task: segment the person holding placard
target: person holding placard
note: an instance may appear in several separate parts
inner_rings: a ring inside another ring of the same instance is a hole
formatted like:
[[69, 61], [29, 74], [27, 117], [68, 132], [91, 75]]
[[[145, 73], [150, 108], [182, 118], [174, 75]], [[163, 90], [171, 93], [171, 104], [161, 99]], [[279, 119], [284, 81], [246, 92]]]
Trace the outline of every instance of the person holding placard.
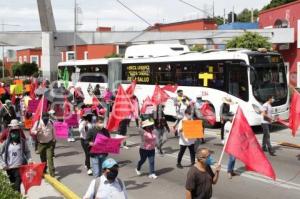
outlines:
[[181, 161], [187, 147], [189, 148], [190, 155], [191, 165], [194, 165], [195, 161], [195, 146], [194, 148], [195, 139], [189, 139], [184, 136], [183, 127], [183, 122], [187, 120], [191, 120], [192, 118], [191, 113], [191, 109], [189, 108], [185, 110], [183, 119], [179, 122], [178, 126], [179, 140], [180, 150], [178, 154], [176, 167], [181, 169], [184, 167], [181, 165]]
[[95, 145], [95, 141], [98, 133], [99, 134], [100, 134], [110, 138], [110, 135], [107, 129], [104, 128], [104, 118], [102, 117], [97, 117], [95, 125], [89, 130], [87, 134], [87, 138], [86, 138], [89, 144], [89, 152], [92, 165], [92, 172], [94, 177], [99, 177], [101, 174], [102, 168], [102, 164], [108, 155], [107, 153], [92, 153], [90, 150], [91, 147]]
[[140, 171], [142, 166], [145, 162], [148, 157], [149, 165], [149, 175], [148, 177], [152, 179], [156, 179], [157, 177], [155, 173], [155, 153], [156, 137], [155, 133], [153, 131], [154, 127], [154, 123], [152, 120], [148, 119], [142, 122], [142, 129], [138, 130], [141, 136], [141, 143], [139, 151], [140, 157], [140, 159], [135, 170], [137, 175], [141, 176], [141, 171]]

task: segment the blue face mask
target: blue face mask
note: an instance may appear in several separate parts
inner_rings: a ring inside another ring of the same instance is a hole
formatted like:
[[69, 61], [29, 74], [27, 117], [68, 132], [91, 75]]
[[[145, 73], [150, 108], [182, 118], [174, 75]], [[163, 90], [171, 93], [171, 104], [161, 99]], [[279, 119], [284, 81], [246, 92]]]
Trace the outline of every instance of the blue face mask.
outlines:
[[215, 162], [212, 156], [210, 155], [209, 155], [206, 160], [205, 163], [205, 164], [210, 166], [214, 164]]

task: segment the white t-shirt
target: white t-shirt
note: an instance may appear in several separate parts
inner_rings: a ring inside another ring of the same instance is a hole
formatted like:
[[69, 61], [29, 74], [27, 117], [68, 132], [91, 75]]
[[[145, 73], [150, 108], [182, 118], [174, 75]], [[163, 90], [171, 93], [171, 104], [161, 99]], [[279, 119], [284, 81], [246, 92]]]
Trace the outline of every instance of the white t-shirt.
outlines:
[[[272, 106], [267, 102], [263, 104], [262, 111], [265, 111], [266, 112], [268, 117], [271, 118], [272, 118]], [[264, 116], [262, 114], [261, 117], [261, 122], [264, 123], [269, 124], [270, 122], [266, 120], [264, 120]]]
[[224, 126], [224, 130], [225, 140], [227, 140], [227, 139], [232, 127], [232, 122], [228, 121], [227, 121]]
[[[96, 194], [96, 199], [128, 199], [127, 192], [125, 186], [123, 182], [122, 183], [123, 189], [120, 185], [117, 179], [112, 183], [109, 183], [107, 179], [103, 174], [100, 178], [100, 181], [99, 188]], [[94, 190], [95, 186], [95, 178], [90, 184], [86, 193], [83, 198], [84, 199], [93, 199]]]

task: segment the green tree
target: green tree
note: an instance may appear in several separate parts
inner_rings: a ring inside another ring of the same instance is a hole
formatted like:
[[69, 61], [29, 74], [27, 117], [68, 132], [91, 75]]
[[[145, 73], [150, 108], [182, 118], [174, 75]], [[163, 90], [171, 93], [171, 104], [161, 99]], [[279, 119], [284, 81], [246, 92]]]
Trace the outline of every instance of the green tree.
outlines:
[[204, 46], [201, 44], [197, 44], [193, 45], [190, 49], [192, 51], [201, 52], [205, 50]]
[[[224, 20], [223, 17], [219, 16], [217, 16], [213, 19], [215, 19], [216, 23], [218, 26], [224, 24]], [[227, 21], [229, 20], [225, 19], [225, 23], [227, 23]]]
[[17, 63], [15, 63], [12, 67], [13, 76], [21, 76], [22, 74], [22, 68], [21, 70], [22, 65], [22, 63], [21, 65], [18, 61]]
[[259, 48], [265, 48], [269, 49], [271, 48], [271, 44], [266, 38], [262, 36], [257, 33], [250, 32], [246, 32], [244, 35], [237, 37], [234, 38], [228, 41], [226, 45], [226, 48], [244, 48], [252, 50], [256, 50]]
[[[247, 9], [245, 9], [240, 13], [239, 13], [237, 17], [237, 21], [242, 22], [251, 22], [251, 10], [250, 10], [246, 8]], [[253, 17], [254, 21], [257, 21], [259, 11], [260, 10], [256, 9], [254, 10], [253, 11]]]
[[264, 6], [262, 10], [264, 10], [272, 8], [285, 4], [286, 4], [297, 0], [271, 0], [271, 1], [268, 5]]
[[117, 58], [121, 57], [121, 55], [114, 53], [111, 54], [104, 57], [107, 58]]
[[27, 76], [31, 76], [38, 71], [38, 67], [36, 63], [26, 63], [26, 62], [22, 64], [21, 67], [21, 74]]
[[21, 194], [12, 189], [11, 185], [6, 174], [2, 171], [0, 171], [0, 198], [3, 199], [26, 199]]

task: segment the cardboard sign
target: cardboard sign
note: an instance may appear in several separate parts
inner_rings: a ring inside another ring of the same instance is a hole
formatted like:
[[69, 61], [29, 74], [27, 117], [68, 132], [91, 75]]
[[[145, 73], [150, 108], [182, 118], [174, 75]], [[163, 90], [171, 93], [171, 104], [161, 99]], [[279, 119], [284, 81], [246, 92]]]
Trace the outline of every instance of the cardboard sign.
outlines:
[[10, 85], [10, 94], [13, 94], [15, 91], [16, 85], [12, 84], [14, 85]]
[[121, 143], [124, 138], [109, 138], [103, 135], [99, 134], [97, 134], [94, 144], [95, 144], [91, 149], [91, 153], [108, 153], [119, 154]]
[[33, 125], [32, 119], [25, 119], [24, 122], [24, 128], [26, 129], [30, 129], [34, 126]]
[[[28, 109], [26, 110], [30, 113], [35, 113], [40, 101], [41, 100], [31, 99], [33, 100], [29, 100], [28, 105]], [[44, 100], [43, 111], [43, 112], [47, 112], [47, 100]]]
[[13, 93], [19, 95], [19, 94], [23, 94], [23, 85], [21, 84], [18, 84], [14, 85], [10, 85], [10, 93], [13, 94]]
[[76, 114], [70, 114], [72, 115], [67, 115], [69, 116], [65, 119], [65, 123], [67, 123], [69, 127], [78, 127], [79, 124], [78, 119], [78, 115]]
[[19, 85], [23, 85], [23, 80], [17, 79], [15, 81], [14, 79], [14, 84]]
[[187, 139], [203, 138], [204, 136], [202, 121], [200, 120], [187, 120], [183, 121], [183, 129], [184, 137], [189, 138]]
[[68, 137], [68, 124], [64, 122], [54, 122], [54, 126], [56, 137], [56, 138], [61, 139], [67, 139]]
[[30, 92], [31, 90], [31, 85], [30, 84], [26, 84], [25, 86], [25, 90], [26, 92]]
[[4, 88], [0, 87], [0, 95], [7, 93], [6, 92]]

